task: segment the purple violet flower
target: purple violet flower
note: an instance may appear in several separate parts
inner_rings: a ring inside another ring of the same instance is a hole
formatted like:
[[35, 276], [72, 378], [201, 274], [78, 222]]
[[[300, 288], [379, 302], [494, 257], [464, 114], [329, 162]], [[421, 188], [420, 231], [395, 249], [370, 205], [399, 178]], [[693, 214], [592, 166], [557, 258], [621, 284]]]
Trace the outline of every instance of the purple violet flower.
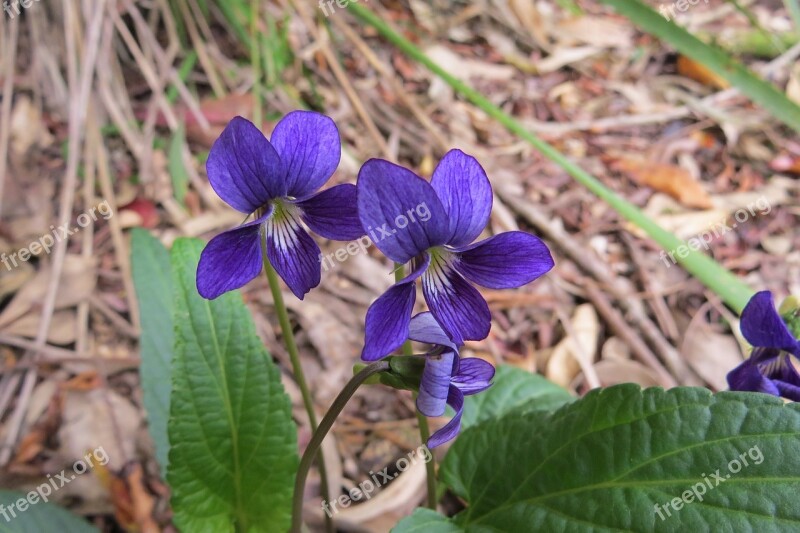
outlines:
[[791, 360], [792, 355], [800, 358], [800, 343], [789, 330], [774, 305], [772, 294], [768, 291], [762, 291], [753, 296], [743, 311], [741, 317], [741, 330], [745, 338], [754, 348], [749, 358], [730, 372], [727, 377], [730, 390], [760, 392], [786, 398], [795, 401], [800, 401], [800, 377]]
[[301, 224], [301, 220], [314, 232], [326, 238], [336, 240], [352, 240], [364, 235], [357, 213], [356, 188], [353, 184], [337, 185], [322, 192], [316, 193], [331, 177], [339, 164], [341, 149], [338, 128], [328, 116], [312, 112], [295, 111], [288, 114], [276, 124], [270, 142], [253, 123], [241, 117], [233, 118], [211, 148], [207, 163], [207, 173], [212, 187], [222, 200], [235, 209], [248, 215], [255, 214], [255, 220], [214, 237], [203, 250], [197, 270], [197, 290], [204, 298], [213, 299], [224, 293], [241, 287], [259, 275], [263, 266], [261, 240], [265, 233], [267, 254], [276, 271], [295, 295], [302, 300], [306, 293], [321, 282], [320, 249]]
[[496, 370], [491, 364], [479, 358], [460, 358], [458, 346], [451, 341], [430, 312], [423, 312], [410, 319], [409, 339], [434, 345], [434, 350], [427, 355], [417, 400], [417, 408], [424, 415], [429, 417], [442, 416], [448, 404], [455, 410], [455, 415], [449, 422], [430, 437], [426, 445], [432, 449], [452, 439], [459, 433], [465, 395], [477, 394], [490, 387]]
[[[371, 305], [366, 316], [366, 333], [362, 359], [366, 361], [378, 360], [398, 348], [408, 336], [409, 325], [416, 295], [415, 280], [421, 277], [425, 299], [432, 314], [455, 345], [462, 345], [465, 340], [482, 340], [488, 335], [491, 317], [487, 303], [471, 283], [494, 289], [516, 288], [531, 282], [550, 270], [555, 265], [547, 247], [538, 237], [519, 231], [502, 233], [471, 245], [487, 225], [492, 207], [492, 189], [486, 174], [476, 159], [458, 150], [450, 150], [435, 169], [430, 183], [407, 169], [380, 159], [371, 159], [364, 164], [358, 175], [358, 210], [362, 225], [378, 247], [388, 258], [400, 264], [412, 261], [412, 271], [407, 277], [390, 288]], [[428, 216], [414, 218], [423, 212]]]

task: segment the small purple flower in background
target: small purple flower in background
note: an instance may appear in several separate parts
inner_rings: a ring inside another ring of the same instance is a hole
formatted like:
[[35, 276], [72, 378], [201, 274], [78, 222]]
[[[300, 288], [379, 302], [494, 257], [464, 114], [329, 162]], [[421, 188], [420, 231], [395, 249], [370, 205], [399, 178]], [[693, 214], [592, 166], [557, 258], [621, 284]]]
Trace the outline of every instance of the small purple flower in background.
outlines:
[[430, 448], [434, 448], [454, 438], [459, 433], [465, 396], [478, 393], [489, 388], [495, 371], [491, 364], [479, 358], [460, 358], [458, 347], [450, 340], [430, 312], [422, 312], [410, 320], [409, 339], [434, 345], [435, 349], [427, 355], [417, 400], [417, 409], [427, 417], [443, 416], [447, 404], [455, 410], [455, 415], [452, 420], [430, 437], [426, 445]]
[[753, 296], [743, 311], [741, 317], [741, 330], [745, 338], [754, 348], [749, 358], [729, 373], [727, 377], [730, 390], [760, 392], [786, 398], [795, 401], [800, 401], [800, 377], [792, 362], [792, 355], [800, 358], [800, 343], [789, 330], [774, 305], [772, 294], [768, 291], [762, 291]]
[[316, 193], [331, 177], [339, 164], [341, 149], [338, 129], [329, 117], [313, 112], [295, 111], [288, 114], [277, 123], [270, 142], [253, 123], [241, 117], [233, 118], [213, 145], [207, 163], [207, 173], [212, 187], [222, 200], [235, 209], [248, 215], [256, 213], [256, 220], [225, 232], [213, 238], [203, 250], [197, 270], [197, 290], [204, 298], [213, 299], [224, 293], [242, 287], [261, 273], [263, 263], [261, 244], [262, 235], [266, 235], [267, 256], [276, 271], [295, 295], [302, 300], [307, 292], [318, 285], [321, 278], [320, 249], [301, 224], [301, 220], [314, 232], [326, 238], [336, 240], [349, 240], [360, 238], [364, 233], [357, 215], [356, 188], [353, 184], [344, 184]]
[[430, 183], [407, 169], [384, 160], [374, 159], [367, 161], [360, 170], [357, 184], [359, 216], [365, 231], [398, 226], [394, 221], [425, 204], [432, 215], [424, 222], [412, 222], [374, 244], [395, 263], [404, 264], [413, 260], [411, 273], [392, 287], [372, 304], [367, 313], [365, 341], [362, 357], [365, 361], [373, 361], [388, 355], [405, 341], [416, 296], [415, 280], [421, 277], [425, 299], [436, 320], [456, 345], [462, 345], [465, 340], [482, 340], [488, 335], [491, 317], [487, 303], [471, 283], [494, 289], [516, 288], [531, 282], [550, 270], [554, 263], [547, 246], [537, 237], [520, 231], [502, 233], [471, 245], [488, 223], [492, 205], [492, 191], [488, 178], [478, 161], [458, 150], [450, 150], [435, 169]]

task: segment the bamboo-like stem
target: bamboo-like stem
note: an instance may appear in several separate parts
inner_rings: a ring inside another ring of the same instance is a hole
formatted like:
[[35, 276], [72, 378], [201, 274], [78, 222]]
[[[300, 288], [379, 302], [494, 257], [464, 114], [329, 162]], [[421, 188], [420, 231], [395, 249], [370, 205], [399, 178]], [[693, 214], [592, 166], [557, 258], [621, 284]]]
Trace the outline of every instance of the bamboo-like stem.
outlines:
[[596, 178], [585, 171], [554, 147], [526, 129], [522, 124], [494, 104], [479, 92], [449, 73], [408, 40], [396, 32], [385, 22], [363, 5], [351, 2], [347, 9], [361, 21], [372, 26], [384, 37], [408, 56], [421, 64], [448, 84], [457, 92], [515, 134], [530, 144], [627, 219], [643, 230], [666, 251], [670, 251], [684, 268], [725, 301], [731, 308], [740, 313], [755, 291], [713, 259], [688, 247], [684, 241], [661, 227], [638, 208], [608, 188]]

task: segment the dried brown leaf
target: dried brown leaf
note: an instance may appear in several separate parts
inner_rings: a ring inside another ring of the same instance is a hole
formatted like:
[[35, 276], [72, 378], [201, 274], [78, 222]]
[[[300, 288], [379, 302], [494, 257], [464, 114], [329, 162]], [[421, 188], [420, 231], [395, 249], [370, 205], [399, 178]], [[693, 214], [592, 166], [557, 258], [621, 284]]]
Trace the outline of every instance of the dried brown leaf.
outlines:
[[623, 157], [613, 161], [611, 165], [614, 170], [624, 173], [638, 183], [668, 194], [686, 206], [704, 209], [712, 208], [712, 199], [697, 180], [688, 172], [681, 167], [669, 164], [661, 164], [650, 161]]

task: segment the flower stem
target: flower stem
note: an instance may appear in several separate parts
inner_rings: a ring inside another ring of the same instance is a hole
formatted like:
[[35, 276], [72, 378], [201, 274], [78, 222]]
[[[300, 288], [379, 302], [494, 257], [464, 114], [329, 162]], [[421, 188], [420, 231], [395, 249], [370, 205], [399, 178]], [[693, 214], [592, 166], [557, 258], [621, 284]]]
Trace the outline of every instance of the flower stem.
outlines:
[[[291, 361], [294, 377], [301, 391], [303, 401], [309, 420], [312, 433], [316, 434], [318, 427], [317, 419], [312, 398], [304, 374], [300, 361], [298, 349], [281, 290], [277, 274], [268, 258], [266, 248], [266, 235], [261, 235], [261, 245], [264, 267], [271, 291], [275, 308], [277, 313], [285, 345]], [[320, 454], [318, 460], [321, 484], [321, 496], [326, 501], [330, 501], [327, 472], [324, 460], [324, 456]], [[325, 517], [326, 531], [333, 533], [334, 529], [332, 518], [326, 514]]]
[[[431, 460], [426, 463], [427, 497], [427, 507], [431, 509], [435, 510], [437, 505], [436, 482], [436, 478], [435, 459], [431, 451]], [[416, 410], [416, 416], [418, 421], [420, 437], [423, 445], [427, 446], [427, 442], [430, 436], [430, 431], [427, 419], [423, 414]], [[413, 394], [415, 402], [418, 393]]]
[[[390, 369], [388, 361], [378, 361], [365, 367], [350, 380], [336, 398], [313, 435], [304, 453], [299, 466], [295, 482], [292, 511], [292, 533], [300, 533], [302, 525], [302, 513], [304, 489], [307, 475], [313, 461], [318, 452], [322, 442], [340, 413], [361, 384], [373, 375]], [[326, 499], [326, 504], [330, 501]]]
[[[431, 460], [426, 463], [427, 497], [427, 502], [426, 506], [431, 509], [435, 510], [437, 505], [436, 486], [436, 478], [435, 459], [431, 452]], [[415, 409], [422, 445], [426, 445], [430, 435], [430, 430], [427, 419], [419, 410]], [[404, 276], [404, 266], [396, 263], [395, 266], [395, 279], [397, 283], [402, 280]], [[413, 355], [413, 350], [410, 341], [407, 340], [402, 347], [403, 354], [407, 356]], [[416, 401], [418, 394], [416, 392], [412, 394], [416, 406]]]

